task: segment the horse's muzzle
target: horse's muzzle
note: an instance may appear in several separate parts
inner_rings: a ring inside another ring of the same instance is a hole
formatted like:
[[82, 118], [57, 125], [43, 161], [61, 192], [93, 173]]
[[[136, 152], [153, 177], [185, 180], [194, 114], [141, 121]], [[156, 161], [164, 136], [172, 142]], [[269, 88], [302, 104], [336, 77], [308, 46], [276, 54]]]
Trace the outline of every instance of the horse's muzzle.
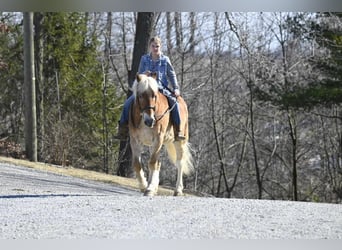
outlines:
[[155, 124], [156, 121], [154, 117], [152, 117], [145, 113], [143, 113], [143, 119], [144, 123], [147, 127], [152, 128]]

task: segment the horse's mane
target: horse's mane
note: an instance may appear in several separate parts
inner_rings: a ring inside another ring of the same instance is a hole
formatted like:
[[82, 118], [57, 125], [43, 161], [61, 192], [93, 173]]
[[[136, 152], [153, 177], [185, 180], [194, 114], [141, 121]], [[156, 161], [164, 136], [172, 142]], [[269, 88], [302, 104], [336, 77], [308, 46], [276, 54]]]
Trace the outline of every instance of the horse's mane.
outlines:
[[144, 92], [150, 89], [154, 92], [157, 92], [158, 90], [158, 84], [156, 80], [152, 77], [147, 76], [142, 74], [138, 74], [136, 78], [133, 85], [132, 90], [133, 88], [133, 94], [135, 97]]

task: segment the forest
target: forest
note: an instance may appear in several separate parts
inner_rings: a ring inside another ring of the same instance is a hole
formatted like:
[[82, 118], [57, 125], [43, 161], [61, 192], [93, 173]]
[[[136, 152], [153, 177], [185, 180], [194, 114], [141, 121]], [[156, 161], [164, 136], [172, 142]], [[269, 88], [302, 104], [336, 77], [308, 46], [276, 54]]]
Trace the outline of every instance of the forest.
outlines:
[[[189, 113], [190, 135], [195, 171], [184, 179], [185, 190], [226, 198], [271, 199], [318, 202], [341, 203], [342, 199], [342, 13], [246, 12], [146, 12], [142, 13], [130, 12], [34, 12], [33, 17], [35, 103], [37, 130], [37, 160], [41, 162], [102, 172], [113, 175], [132, 177], [127, 143], [114, 140], [124, 100], [131, 94], [130, 89], [141, 55], [148, 52], [146, 47], [141, 47], [142, 41], [156, 35], [161, 36], [163, 53], [169, 57], [176, 71], [181, 93], [188, 105]], [[1, 12], [0, 20], [0, 154], [17, 158], [29, 158], [25, 149], [25, 100], [26, 94], [24, 76], [24, 14], [16, 12]], [[160, 185], [173, 186], [176, 180], [176, 170], [163, 153]], [[149, 153], [147, 148], [143, 158], [147, 158]]]

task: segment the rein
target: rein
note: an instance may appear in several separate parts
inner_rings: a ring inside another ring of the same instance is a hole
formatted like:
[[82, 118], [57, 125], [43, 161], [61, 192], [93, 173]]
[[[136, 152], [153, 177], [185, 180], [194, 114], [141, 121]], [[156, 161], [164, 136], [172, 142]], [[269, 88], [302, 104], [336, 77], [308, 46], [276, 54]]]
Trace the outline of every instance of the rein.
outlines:
[[[166, 109], [161, 115], [155, 116], [156, 120], [156, 122], [160, 121], [166, 114], [172, 111], [175, 107], [177, 103], [178, 102], [175, 102], [172, 107]], [[155, 111], [156, 107], [154, 106], [148, 106], [142, 109], [143, 108], [140, 108], [140, 103], [138, 102], [139, 107], [140, 109], [140, 111], [141, 117], [144, 112], [145, 111], [150, 109], [154, 111]], [[139, 128], [139, 125], [136, 125], [134, 121], [133, 114], [133, 103], [130, 108], [131, 112], [131, 117], [132, 123], [135, 128]]]
[[157, 117], [156, 118], [156, 122], [162, 119], [166, 114], [170, 112], [174, 109], [177, 102], [175, 102], [171, 108], [169, 108], [165, 111], [164, 112], [164, 113]]

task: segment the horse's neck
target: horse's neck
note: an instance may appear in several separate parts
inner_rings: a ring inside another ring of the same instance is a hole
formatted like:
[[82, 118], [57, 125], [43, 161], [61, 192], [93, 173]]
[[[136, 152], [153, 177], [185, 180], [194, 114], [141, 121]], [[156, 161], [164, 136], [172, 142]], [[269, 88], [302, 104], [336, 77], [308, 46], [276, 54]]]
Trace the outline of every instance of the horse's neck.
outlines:
[[166, 111], [169, 107], [168, 100], [166, 96], [160, 92], [158, 92], [158, 104], [156, 108], [156, 111], [157, 115], [162, 115], [160, 114]]
[[131, 119], [130, 117], [133, 127], [138, 128], [140, 124], [142, 119], [139, 108], [137, 106], [135, 102], [135, 100], [131, 105], [130, 111], [131, 117]]

